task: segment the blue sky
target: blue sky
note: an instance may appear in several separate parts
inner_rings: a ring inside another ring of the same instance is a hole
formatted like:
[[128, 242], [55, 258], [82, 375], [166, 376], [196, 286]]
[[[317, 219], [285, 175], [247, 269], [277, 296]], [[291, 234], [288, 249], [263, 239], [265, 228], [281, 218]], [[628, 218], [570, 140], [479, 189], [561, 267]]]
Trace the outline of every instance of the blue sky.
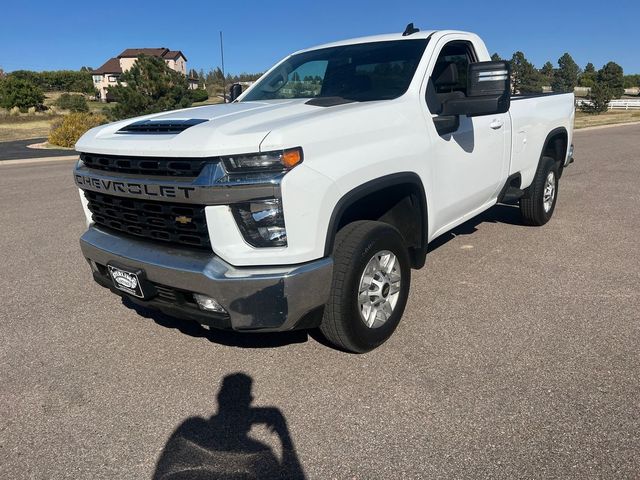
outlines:
[[640, 73], [640, 36], [637, 32], [640, 18], [640, 4], [636, 1], [611, 2], [606, 8], [594, 0], [570, 1], [487, 2], [483, 1], [338, 1], [332, 0], [310, 1], [217, 1], [109, 0], [105, 2], [8, 0], [3, 5], [0, 20], [0, 67], [7, 71], [19, 69], [77, 69], [84, 65], [96, 67], [125, 48], [164, 47], [183, 50], [189, 61], [187, 67], [206, 70], [220, 64], [218, 31], [224, 31], [226, 70], [233, 73], [262, 71], [291, 51], [335, 40], [372, 34], [402, 31], [407, 22], [413, 22], [422, 29], [439, 29], [450, 28], [474, 31], [485, 40], [490, 51], [509, 58], [515, 50], [520, 50], [539, 67], [548, 59], [555, 63], [564, 52], [569, 52], [581, 67], [591, 60], [598, 68], [611, 59], [622, 65], [626, 73]]

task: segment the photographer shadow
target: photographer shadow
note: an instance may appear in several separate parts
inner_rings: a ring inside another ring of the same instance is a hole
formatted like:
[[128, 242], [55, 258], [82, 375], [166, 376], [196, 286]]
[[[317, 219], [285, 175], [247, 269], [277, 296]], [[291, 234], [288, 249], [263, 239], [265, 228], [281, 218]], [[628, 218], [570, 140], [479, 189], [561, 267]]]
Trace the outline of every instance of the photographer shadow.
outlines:
[[[207, 419], [200, 417], [193, 417], [186, 420], [176, 429], [167, 442], [157, 463], [153, 480], [253, 479], [304, 479], [305, 475], [296, 453], [294, 445], [284, 417], [280, 410], [274, 407], [259, 408], [250, 406], [253, 400], [251, 393], [253, 378], [241, 373], [236, 373], [225, 377], [217, 396], [218, 412]], [[277, 436], [281, 451], [280, 457], [269, 444], [248, 436], [253, 425], [262, 425]]]

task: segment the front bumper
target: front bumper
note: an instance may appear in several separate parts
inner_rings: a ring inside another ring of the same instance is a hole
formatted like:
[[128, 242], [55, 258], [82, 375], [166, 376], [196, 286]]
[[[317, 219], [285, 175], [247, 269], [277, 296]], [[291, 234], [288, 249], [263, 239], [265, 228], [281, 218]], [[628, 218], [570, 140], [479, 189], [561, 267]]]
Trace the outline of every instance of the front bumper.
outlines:
[[198, 310], [193, 303], [167, 300], [161, 295], [142, 301], [113, 288], [107, 281], [107, 277], [97, 272], [93, 274], [97, 282], [140, 304], [161, 310], [173, 315], [192, 319], [216, 327], [241, 330], [280, 331], [315, 326], [306, 322], [305, 316], [327, 303], [331, 283], [333, 263], [332, 258], [325, 258], [302, 264], [277, 267], [233, 267], [211, 253], [170, 247], [113, 234], [92, 225], [80, 239], [82, 252], [86, 258], [103, 267], [110, 263], [144, 271], [147, 280], [162, 289], [175, 289], [183, 298], [193, 293], [200, 293], [215, 298], [227, 311], [228, 315], [209, 313]]

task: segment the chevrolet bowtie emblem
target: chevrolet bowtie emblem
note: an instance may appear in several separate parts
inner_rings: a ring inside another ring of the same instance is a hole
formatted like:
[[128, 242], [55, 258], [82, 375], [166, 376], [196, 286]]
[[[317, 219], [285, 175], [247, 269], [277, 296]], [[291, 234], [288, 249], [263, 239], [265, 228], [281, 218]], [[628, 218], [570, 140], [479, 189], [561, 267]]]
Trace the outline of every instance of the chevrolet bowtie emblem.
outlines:
[[175, 219], [175, 221], [184, 225], [192, 222], [192, 218], [185, 216], [177, 216]]

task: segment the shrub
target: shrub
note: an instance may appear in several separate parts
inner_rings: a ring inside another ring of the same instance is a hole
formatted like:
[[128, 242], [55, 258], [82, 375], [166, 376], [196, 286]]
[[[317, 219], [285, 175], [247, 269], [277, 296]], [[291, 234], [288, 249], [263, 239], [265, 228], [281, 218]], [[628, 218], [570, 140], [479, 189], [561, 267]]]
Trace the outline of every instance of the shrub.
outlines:
[[49, 143], [58, 146], [72, 148], [81, 136], [91, 128], [98, 126], [107, 122], [105, 115], [77, 112], [65, 116], [62, 120], [53, 125], [48, 138]]
[[21, 111], [25, 111], [31, 107], [38, 107], [44, 100], [44, 96], [41, 90], [34, 84], [30, 81], [12, 77], [4, 78], [0, 85], [0, 107], [11, 109], [17, 106]]
[[198, 89], [189, 90], [189, 94], [193, 102], [203, 102], [209, 99], [209, 95], [206, 89], [202, 88], [198, 88]]
[[60, 70], [58, 71], [45, 71], [39, 72], [24, 70], [19, 70], [11, 72], [8, 76], [29, 81], [45, 91], [69, 91], [90, 94], [94, 93], [94, 88], [90, 71], [86, 69], [79, 71]]
[[581, 104], [581, 110], [587, 113], [595, 114], [599, 114], [608, 110], [608, 105], [613, 95], [607, 84], [600, 82], [596, 82], [592, 88], [588, 97], [587, 97], [590, 103], [585, 103]]
[[86, 100], [83, 95], [75, 94], [64, 93], [55, 101], [55, 105], [63, 109], [68, 110], [72, 112], [88, 112], [89, 108]]

